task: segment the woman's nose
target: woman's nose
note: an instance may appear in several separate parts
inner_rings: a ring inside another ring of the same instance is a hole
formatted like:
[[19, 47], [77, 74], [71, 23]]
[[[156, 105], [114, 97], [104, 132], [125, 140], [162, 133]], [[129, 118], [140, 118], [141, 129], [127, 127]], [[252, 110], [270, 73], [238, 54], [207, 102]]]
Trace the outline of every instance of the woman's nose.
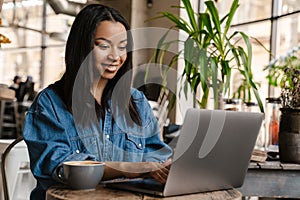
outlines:
[[118, 60], [120, 57], [120, 52], [117, 51], [119, 50], [113, 49], [112, 50], [108, 56], [108, 59], [113, 60], [111, 61]]
[[119, 59], [121, 57], [117, 54], [109, 54], [108, 57], [109, 60], [114, 61]]

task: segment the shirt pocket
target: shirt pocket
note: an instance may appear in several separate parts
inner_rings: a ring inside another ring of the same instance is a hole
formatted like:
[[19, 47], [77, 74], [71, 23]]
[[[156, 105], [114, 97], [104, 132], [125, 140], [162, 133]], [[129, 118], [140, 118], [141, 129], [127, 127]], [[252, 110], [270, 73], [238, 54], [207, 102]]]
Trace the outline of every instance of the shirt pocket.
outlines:
[[87, 135], [81, 135], [76, 137], [77, 140], [76, 141], [78, 146], [82, 147], [81, 148], [80, 152], [84, 151], [83, 152], [92, 154], [96, 156], [97, 156], [98, 159], [100, 155], [98, 154], [99, 152], [99, 148], [98, 150], [99, 144], [99, 139], [96, 134], [89, 134]]
[[124, 157], [125, 157], [125, 161], [132, 162], [142, 162], [143, 160], [145, 144], [145, 142], [143, 138], [137, 137], [131, 134], [125, 133], [125, 141], [124, 148], [125, 152]]
[[145, 142], [144, 139], [133, 135], [129, 133], [125, 133], [126, 142], [125, 146], [125, 150], [132, 152], [139, 152], [144, 151], [145, 146]]

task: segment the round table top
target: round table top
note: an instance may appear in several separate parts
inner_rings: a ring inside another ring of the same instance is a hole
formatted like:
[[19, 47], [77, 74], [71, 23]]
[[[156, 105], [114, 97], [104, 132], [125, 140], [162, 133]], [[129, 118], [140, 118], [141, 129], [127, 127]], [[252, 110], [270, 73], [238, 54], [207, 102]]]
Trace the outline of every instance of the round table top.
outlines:
[[96, 189], [92, 190], [75, 190], [69, 189], [63, 186], [56, 186], [50, 187], [47, 191], [46, 196], [46, 200], [70, 200], [68, 199], [77, 200], [81, 200], [85, 199], [94, 200], [109, 200], [113, 199], [122, 200], [154, 200], [164, 199], [169, 200], [192, 200], [196, 199], [207, 200], [239, 200], [242, 198], [242, 194], [236, 189], [223, 190], [208, 192], [193, 194], [184, 195], [171, 197], [159, 197], [147, 195], [120, 190], [106, 188], [102, 185], [98, 185]]

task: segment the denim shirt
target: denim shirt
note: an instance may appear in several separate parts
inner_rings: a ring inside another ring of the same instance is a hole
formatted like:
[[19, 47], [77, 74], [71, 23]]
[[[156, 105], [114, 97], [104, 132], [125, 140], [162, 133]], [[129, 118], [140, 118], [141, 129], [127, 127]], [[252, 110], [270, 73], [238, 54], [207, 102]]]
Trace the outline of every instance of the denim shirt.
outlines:
[[61, 180], [58, 174], [64, 161], [75, 160], [86, 160], [113, 161], [142, 162], [146, 161], [151, 162], [163, 162], [171, 156], [172, 152], [171, 148], [161, 141], [159, 130], [158, 123], [146, 98], [143, 93], [135, 89], [130, 90], [140, 116], [142, 126], [126, 126], [121, 116], [113, 115], [110, 109], [105, 110], [105, 120], [99, 119], [99, 123], [83, 128], [75, 124], [74, 116], [67, 110], [66, 106], [58, 95], [51, 88], [47, 88], [40, 92], [27, 113], [23, 133], [24, 139], [28, 147], [31, 171], [37, 180], [37, 185], [31, 194], [31, 199], [45, 199], [45, 191], [52, 185], [58, 184]]

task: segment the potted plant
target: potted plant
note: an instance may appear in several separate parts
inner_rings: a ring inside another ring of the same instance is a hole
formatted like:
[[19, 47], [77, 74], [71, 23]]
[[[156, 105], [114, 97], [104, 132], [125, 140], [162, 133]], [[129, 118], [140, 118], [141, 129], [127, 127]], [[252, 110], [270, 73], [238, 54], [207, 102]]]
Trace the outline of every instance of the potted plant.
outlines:
[[299, 48], [297, 47], [290, 51], [284, 56], [282, 56], [278, 59], [271, 61], [269, 65], [265, 68], [270, 72], [267, 77], [271, 85], [275, 86], [279, 86], [281, 89], [281, 114], [279, 128], [279, 153], [280, 161], [285, 162], [291, 162], [300, 163], [300, 61]]
[[[184, 88], [185, 95], [187, 92], [186, 87], [188, 84], [195, 95], [199, 86], [201, 87], [202, 93], [201, 97], [196, 100], [201, 108], [206, 108], [209, 96], [210, 88], [212, 88], [214, 100], [214, 108], [218, 109], [223, 101], [222, 97], [228, 97], [230, 93], [232, 74], [235, 72], [242, 77], [244, 88], [249, 100], [254, 93], [261, 111], [263, 111], [263, 105], [258, 92], [256, 83], [254, 82], [251, 68], [252, 52], [252, 46], [249, 37], [244, 33], [240, 31], [230, 32], [231, 23], [235, 13], [239, 5], [239, 0], [234, 0], [228, 13], [221, 19], [215, 5], [214, 1], [209, 0], [205, 2], [207, 8], [205, 12], [199, 13], [194, 11], [189, 0], [182, 0], [183, 7], [175, 6], [177, 8], [184, 9], [188, 15], [188, 21], [169, 12], [161, 12], [161, 15], [155, 18], [167, 18], [175, 25], [169, 29], [178, 29], [184, 31], [188, 36], [187, 40], [182, 41], [183, 48], [178, 54], [174, 55], [168, 65], [169, 67], [173, 67], [176, 62], [183, 55], [185, 66], [182, 75], [182, 79], [185, 83]], [[163, 64], [162, 62], [166, 52], [171, 42], [179, 42], [177, 41], [165, 42], [168, 32], [159, 41], [155, 52], [150, 62], [155, 61], [155, 63]], [[242, 41], [245, 47], [240, 46]]]

